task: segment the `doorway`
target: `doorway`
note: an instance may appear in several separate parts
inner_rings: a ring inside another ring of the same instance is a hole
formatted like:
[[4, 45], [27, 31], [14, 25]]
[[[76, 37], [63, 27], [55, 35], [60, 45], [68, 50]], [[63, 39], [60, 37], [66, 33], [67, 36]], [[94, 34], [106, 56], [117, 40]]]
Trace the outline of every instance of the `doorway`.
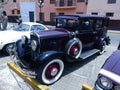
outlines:
[[32, 11], [30, 12], [29, 13], [29, 20], [30, 22], [34, 22], [34, 12]]

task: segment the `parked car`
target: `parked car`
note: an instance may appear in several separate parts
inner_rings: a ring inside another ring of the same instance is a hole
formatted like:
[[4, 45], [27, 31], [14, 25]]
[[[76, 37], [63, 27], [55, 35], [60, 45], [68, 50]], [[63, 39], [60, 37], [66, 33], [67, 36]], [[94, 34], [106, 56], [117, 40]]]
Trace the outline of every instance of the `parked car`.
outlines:
[[77, 61], [84, 60], [90, 56], [96, 53], [98, 53], [102, 54], [104, 50], [106, 45], [109, 45], [110, 41], [110, 39], [108, 35], [107, 37], [107, 32], [109, 20], [110, 19], [104, 16], [92, 15], [80, 14], [76, 14], [74, 15], [67, 15], [57, 16], [56, 19], [56, 29], [52, 30], [45, 31], [39, 32], [32, 32], [30, 36], [30, 40], [25, 36], [22, 37], [22, 39], [17, 41], [14, 48], [13, 47], [14, 54], [13, 54], [16, 58], [13, 59], [15, 63], [17, 63], [18, 66], [21, 67], [21, 70], [26, 69], [26, 71], [29, 71], [28, 75], [33, 76], [41, 83], [46, 84], [52, 84], [58, 80], [61, 76], [64, 70], [64, 62], [72, 62]]
[[120, 45], [119, 43], [118, 50], [115, 51], [106, 61], [101, 68], [100, 73], [99, 71], [98, 77], [95, 84], [95, 90], [120, 90]]
[[10, 30], [0, 31], [0, 50], [1, 50], [6, 54], [8, 54], [8, 49], [7, 48], [19, 39], [21, 39], [21, 36], [24, 35], [26, 35], [29, 39], [30, 37], [30, 33], [31, 31], [35, 31], [48, 30], [48, 29], [45, 25], [37, 23], [31, 22], [23, 22], [23, 23], [18, 26], [19, 27], [12, 29], [14, 30]]

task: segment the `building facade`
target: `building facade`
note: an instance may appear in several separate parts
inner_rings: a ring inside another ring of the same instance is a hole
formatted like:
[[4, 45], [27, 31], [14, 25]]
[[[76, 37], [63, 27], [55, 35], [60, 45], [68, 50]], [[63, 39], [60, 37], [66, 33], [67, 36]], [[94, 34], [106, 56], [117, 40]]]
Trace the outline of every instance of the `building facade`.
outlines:
[[[110, 29], [120, 29], [120, 11], [119, 13], [120, 7], [120, 0], [15, 0], [10, 0], [7, 2], [9, 3], [4, 6], [4, 10], [6, 11], [10, 22], [15, 22], [15, 21], [17, 17], [21, 16], [25, 19], [26, 18], [29, 18], [29, 20], [27, 19], [25, 20], [31, 21], [38, 22], [45, 24], [55, 24], [55, 17], [56, 15], [71, 14], [83, 14], [85, 13], [90, 14], [105, 15], [109, 17], [110, 17]], [[28, 11], [25, 16], [25, 14], [22, 12], [27, 12], [24, 9], [28, 10]], [[31, 5], [30, 6], [30, 1], [33, 4]], [[42, 5], [41, 6], [40, 2], [41, 1]], [[26, 5], [23, 4], [26, 3]], [[31, 17], [34, 16], [34, 18]], [[32, 7], [35, 6], [34, 8]], [[29, 8], [29, 10], [27, 9], [28, 8]], [[27, 7], [25, 6], [29, 6]], [[34, 4], [36, 5], [33, 5]]]
[[110, 17], [110, 29], [120, 29], [120, 0], [88, 0], [87, 13], [90, 14], [104, 15]]
[[3, 8], [6, 12], [8, 17], [9, 22], [16, 22], [16, 18], [17, 19], [21, 16], [20, 3], [23, 2], [32, 2], [35, 0], [8, 0], [8, 3], [6, 5], [5, 4]]
[[[55, 18], [53, 18], [57, 15], [70, 14], [82, 13], [82, 14], [87, 12], [87, 5], [86, 0], [46, 0], [42, 1], [44, 4], [42, 8], [41, 6], [42, 20], [42, 21], [46, 22], [44, 23], [55, 22]], [[38, 21], [40, 21], [40, 8], [38, 4], [37, 3], [39, 3], [40, 0], [37, 1], [39, 2], [36, 2], [36, 11], [37, 11], [36, 16], [37, 16], [36, 19]]]
[[[27, 9], [26, 8], [27, 3], [31, 3], [29, 2], [33, 3], [33, 2], [35, 3], [35, 7], [34, 14], [32, 15], [36, 14], [35, 17], [34, 21], [37, 22], [43, 21], [42, 22], [42, 23], [49, 24], [51, 24], [55, 22], [55, 17], [56, 15], [67, 14], [73, 14], [80, 13], [82, 14], [87, 12], [87, 4], [86, 0], [12, 0], [13, 1], [9, 0], [8, 2], [9, 3], [4, 6], [4, 10], [6, 11], [10, 22], [15, 22], [15, 19], [20, 16], [22, 16], [24, 19], [22, 11], [23, 13], [25, 10], [23, 8]], [[40, 7], [39, 3], [40, 1], [43, 1], [41, 2], [45, 4], [41, 7]], [[28, 7], [31, 8], [32, 6], [28, 4]], [[23, 4], [26, 3], [26, 5]], [[30, 16], [29, 17], [30, 19]], [[41, 19], [43, 20], [40, 20]]]

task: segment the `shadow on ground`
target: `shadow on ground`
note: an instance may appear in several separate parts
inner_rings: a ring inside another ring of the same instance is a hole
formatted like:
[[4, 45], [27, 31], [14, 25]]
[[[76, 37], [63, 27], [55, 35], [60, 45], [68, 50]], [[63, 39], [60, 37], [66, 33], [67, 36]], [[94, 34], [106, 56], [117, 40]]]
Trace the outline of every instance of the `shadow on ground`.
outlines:
[[71, 73], [72, 72], [78, 69], [83, 67], [85, 65], [93, 60], [95, 60], [96, 57], [100, 55], [96, 54], [84, 60], [76, 61], [71, 63], [67, 63], [66, 61], [65, 65], [65, 69], [63, 75], [64, 76]]
[[0, 52], [0, 58], [5, 57], [7, 56], [1, 51]]

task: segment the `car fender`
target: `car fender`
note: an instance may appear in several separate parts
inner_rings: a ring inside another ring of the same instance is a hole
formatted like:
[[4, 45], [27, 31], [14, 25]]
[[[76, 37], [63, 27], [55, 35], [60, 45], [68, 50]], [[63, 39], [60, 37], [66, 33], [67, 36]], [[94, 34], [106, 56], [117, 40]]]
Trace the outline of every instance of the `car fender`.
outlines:
[[[30, 37], [30, 32], [24, 33], [26, 32], [19, 32], [21, 33], [13, 31], [13, 35], [11, 30], [10, 33], [5, 32], [7, 33], [2, 33], [6, 35], [4, 36], [5, 35], [1, 35], [0, 44], [0, 49], [1, 51], [4, 47], [4, 46], [15, 42], [20, 39], [21, 39], [21, 36], [24, 35], [26, 35], [29, 39]], [[9, 35], [10, 34], [12, 35]], [[5, 38], [5, 36], [6, 36], [6, 37]], [[3, 40], [3, 38], [4, 38], [4, 39]]]
[[106, 37], [101, 37], [100, 39], [99, 37], [98, 44], [101, 45], [103, 44], [103, 41], [105, 41]]
[[[50, 59], [47, 59], [55, 56], [62, 58], [65, 57], [65, 54], [63, 52], [59, 51], [47, 51], [45, 52], [44, 52], [37, 57], [36, 59], [37, 63], [39, 61], [40, 62], [44, 62], [48, 60]], [[63, 60], [64, 59], [62, 59], [62, 60]]]

